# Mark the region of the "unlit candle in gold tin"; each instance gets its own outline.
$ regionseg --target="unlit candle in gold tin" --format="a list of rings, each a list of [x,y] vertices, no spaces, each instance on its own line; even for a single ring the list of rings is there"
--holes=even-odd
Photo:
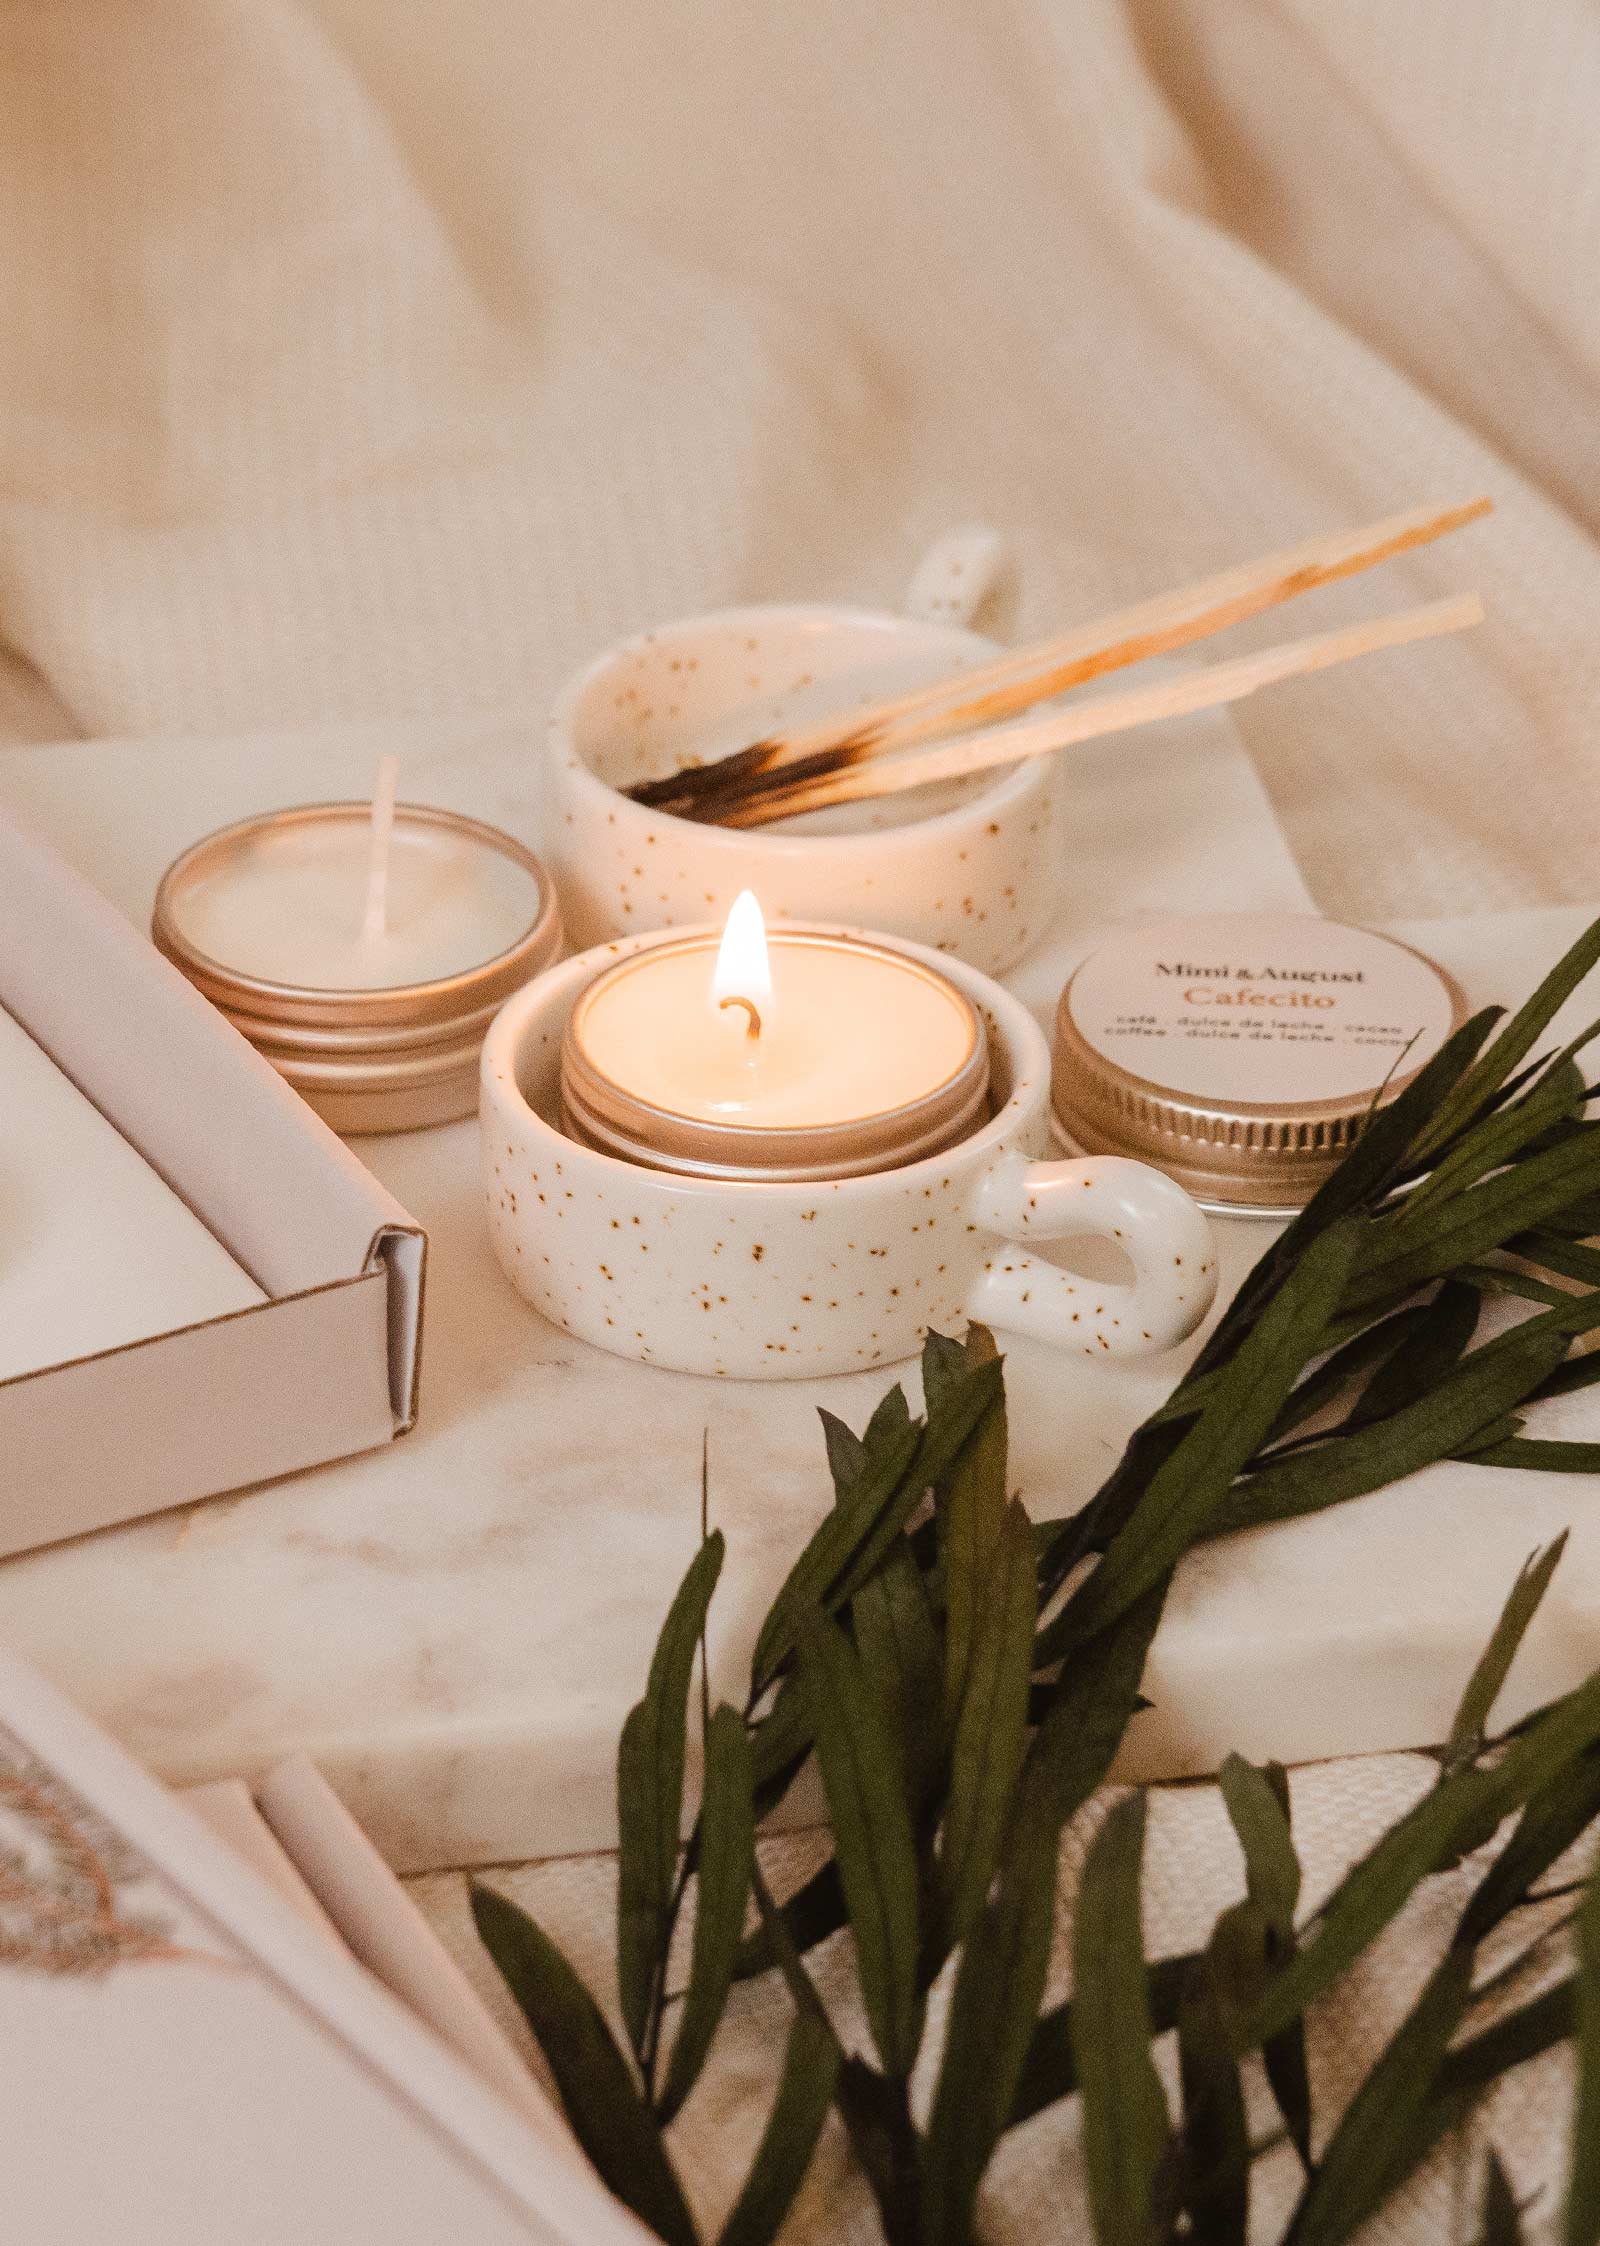
[[[1410,947],[1376,933],[1309,916],[1230,913],[1129,926],[1085,960],[1067,983],[1057,1011],[1052,1089],[1056,1130],[1067,1146],[1086,1154],[1121,1153],[1159,1166],[1211,1209],[1287,1215],[1302,1206],[1354,1144],[1381,1087],[1386,1101],[1401,1091],[1465,1016],[1461,992],[1443,970]]]
[[[719,944],[716,934],[664,938],[600,974],[577,1001],[563,1038],[561,1080],[564,1125],[581,1143],[635,1162],[690,1175],[755,1182],[811,1183],[887,1170],[937,1154],[978,1128],[987,1113],[989,1059],[986,1032],[971,1002],[941,974],[893,949],[837,932],[784,927],[769,934],[772,989],[757,1036],[748,1033],[742,999],[720,1014],[712,991]]]
[[[246,820],[196,842],[165,873],[155,900],[151,934],[159,947],[335,1129],[347,1135],[415,1129],[462,1118],[476,1109],[478,1055],[486,1029],[504,1000],[559,956],[562,929],[553,887],[536,857],[510,835],[444,809],[397,804],[391,839],[385,928],[375,936],[363,932],[371,811],[366,803],[297,806]]]

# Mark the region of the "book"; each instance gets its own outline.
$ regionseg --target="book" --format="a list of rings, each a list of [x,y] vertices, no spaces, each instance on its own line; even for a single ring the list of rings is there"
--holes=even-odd
[[[35,2246],[76,2246],[106,2236],[132,2246],[439,2246],[451,2238],[491,2246],[639,2246],[649,2236],[598,2182],[557,2113],[380,1859],[309,1763],[296,1759],[252,1789],[232,1781],[177,1799],[24,1663],[0,1649],[0,2098],[8,2117],[7,2235]]]

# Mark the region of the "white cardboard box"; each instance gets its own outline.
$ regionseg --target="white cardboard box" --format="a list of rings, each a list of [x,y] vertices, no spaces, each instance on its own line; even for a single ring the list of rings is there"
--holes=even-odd
[[[389,1443],[415,1421],[426,1239],[418,1226],[204,999],[52,851],[0,815],[0,1004],[190,1210],[260,1292],[251,1306],[0,1380],[0,1454],[7,1466],[0,1516],[0,1555],[25,1549]],[[98,1281],[91,1259],[65,1281],[92,1290]]]

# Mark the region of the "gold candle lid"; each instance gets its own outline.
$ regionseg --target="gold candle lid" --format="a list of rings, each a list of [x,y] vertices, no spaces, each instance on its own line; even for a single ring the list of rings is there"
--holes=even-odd
[[[1056,1130],[1078,1152],[1125,1154],[1155,1164],[1211,1208],[1286,1215],[1301,1207],[1354,1144],[1380,1091],[1385,1102],[1400,1093],[1465,1016],[1464,999],[1452,979],[1427,957],[1394,939],[1309,915],[1225,914],[1162,921],[1128,928],[1083,961],[1062,991],[1056,1021],[1052,1092]]]
[[[315,846],[341,839],[364,840],[372,817],[369,803],[341,802],[286,808],[239,822],[198,840],[166,870],[157,892],[151,923],[154,943],[336,1130],[349,1134],[412,1129],[462,1118],[476,1109],[478,1053],[489,1024],[506,998],[559,957],[563,935],[554,887],[537,857],[509,835],[488,824],[431,806],[395,805],[395,838],[492,854],[491,864],[515,869],[526,889],[528,918],[510,941],[493,945],[489,956],[447,972],[357,986],[341,979],[280,978],[216,956],[196,934],[198,900],[248,867],[261,851],[300,836]]]
[[[769,933],[774,953],[802,945],[873,956],[934,990],[954,1011],[962,1028],[960,1061],[945,1078],[910,1102],[845,1120],[775,1128],[684,1114],[640,1097],[597,1065],[585,1043],[585,1025],[592,1008],[619,979],[646,970],[666,955],[703,954],[708,988],[719,939],[708,932],[651,945],[597,977],[580,996],[567,1024],[560,1057],[563,1126],[583,1144],[643,1165],[701,1177],[780,1183],[816,1183],[897,1167],[937,1154],[977,1128],[988,1108],[989,1054],[985,1029],[971,1001],[942,975],[897,951],[852,937],[787,926]]]

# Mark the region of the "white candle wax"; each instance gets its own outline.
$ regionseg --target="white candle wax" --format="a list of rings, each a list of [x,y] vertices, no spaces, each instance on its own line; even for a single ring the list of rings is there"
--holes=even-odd
[[[258,1305],[263,1293],[204,1225],[8,1012],[0,1009],[0,1379],[8,1379]]]
[[[692,1120],[768,1129],[803,1129],[855,1121],[899,1110],[946,1085],[967,1063],[973,1047],[973,1019],[954,990],[914,966],[875,949],[778,936],[771,947],[772,997],[760,1003],[761,1035],[752,1038],[743,1008],[719,1009],[712,987],[714,955],[709,949],[670,949],[644,956],[594,990],[583,1014],[583,1047],[588,1063],[637,1100]]]
[[[317,990],[376,990],[434,981],[468,971],[510,950],[535,925],[542,903],[540,884],[531,869],[465,831],[408,818],[404,805],[394,813],[382,928],[366,921],[371,834],[367,812],[354,807],[346,817],[264,824],[225,857],[199,871],[172,900],[173,918],[186,943],[221,967],[257,980]]]

